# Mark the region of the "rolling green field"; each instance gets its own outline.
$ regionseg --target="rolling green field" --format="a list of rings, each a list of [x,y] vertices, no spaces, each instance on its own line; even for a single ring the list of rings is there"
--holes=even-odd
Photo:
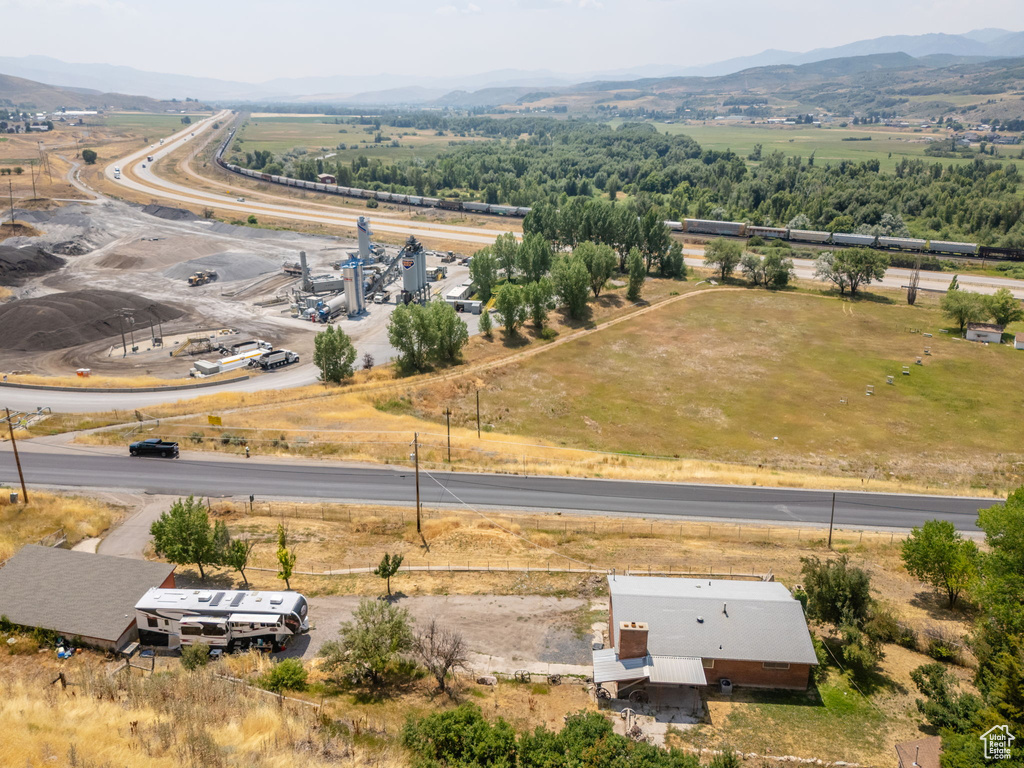
[[[85,119],[89,123],[98,120],[101,125],[134,133],[151,132],[155,135],[166,135],[184,127],[181,122],[181,118],[187,116],[182,114],[167,114],[125,112],[123,113],[109,113],[98,118],[92,117]],[[195,122],[206,114],[185,113]]]
[[[293,148],[300,147],[318,154],[324,151],[335,154],[331,161],[348,162],[361,155],[388,163],[403,159],[417,158],[425,160],[435,157],[446,149],[453,141],[478,141],[482,139],[434,135],[434,131],[422,131],[382,124],[380,132],[388,139],[380,144],[374,144],[375,127],[344,123],[335,125],[333,116],[284,115],[280,116],[253,116],[246,125],[243,136],[243,151],[267,150],[279,157]],[[399,140],[400,147],[388,146],[392,138]],[[341,144],[347,145],[345,150],[336,149]]]
[[[757,143],[762,144],[764,154],[778,150],[789,156],[800,156],[806,159],[814,152],[816,162],[859,161],[878,160],[883,170],[892,170],[902,158],[925,160],[944,164],[972,162],[970,159],[931,158],[923,153],[928,144],[926,137],[945,138],[946,132],[934,133],[927,129],[917,134],[908,129],[898,130],[857,126],[822,128],[799,126],[778,126],[739,124],[667,124],[655,123],[659,131],[671,134],[685,134],[697,141],[702,147],[717,150],[731,149],[746,159]],[[1024,161],[1019,156],[1024,145],[996,146],[996,155],[992,159],[1015,162],[1020,170],[1024,170]],[[870,137],[872,141],[842,141],[850,137]]]
[[[904,479],[940,487],[1012,487],[1018,484],[1024,439],[1011,415],[1024,406],[1019,380],[1024,368],[1024,354],[1008,346],[988,346],[962,341],[939,331],[947,325],[929,295],[913,307],[882,297],[854,302],[804,293],[773,293],[754,289],[712,293],[666,307],[484,376],[486,413],[498,431],[545,438],[572,447],[722,461],[843,476]],[[472,407],[472,391],[452,409]],[[867,385],[874,385],[874,396],[865,396]],[[895,385],[886,384],[886,375],[895,375]],[[910,376],[900,373],[909,364]]]

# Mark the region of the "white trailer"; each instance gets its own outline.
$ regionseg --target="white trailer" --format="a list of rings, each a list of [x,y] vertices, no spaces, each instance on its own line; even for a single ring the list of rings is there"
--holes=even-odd
[[[468,298],[472,292],[472,288],[471,284],[464,284],[453,288],[447,292],[444,299],[451,301],[456,301]]]
[[[152,588],[136,603],[136,619],[142,644],[175,647],[202,643],[229,651],[252,647],[276,651],[285,646],[292,637],[308,632],[308,604],[304,596],[295,592],[287,592],[191,590]]]

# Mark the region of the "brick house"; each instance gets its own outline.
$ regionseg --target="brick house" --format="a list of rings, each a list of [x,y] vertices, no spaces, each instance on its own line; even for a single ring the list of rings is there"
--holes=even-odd
[[[595,684],[616,682],[620,698],[632,690],[670,686],[675,688],[719,685],[724,678],[736,686],[804,690],[810,682],[810,670],[817,660],[801,604],[780,583],[624,576],[609,576],[609,647],[593,652]]]

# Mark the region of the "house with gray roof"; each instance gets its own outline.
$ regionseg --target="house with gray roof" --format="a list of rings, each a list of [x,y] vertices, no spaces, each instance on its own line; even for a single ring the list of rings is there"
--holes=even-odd
[[[0,614],[15,624],[52,630],[68,638],[78,637],[87,644],[111,650],[119,650],[138,637],[135,605],[151,587],[175,587],[173,565],[27,544],[0,567]]]
[[[619,698],[627,697],[630,691],[662,686],[678,687],[716,685],[727,679],[732,685],[763,688],[807,689],[811,669],[818,661],[801,605],[781,583],[759,582],[609,575],[609,620],[607,649],[593,651],[594,679],[596,684],[616,683]]]

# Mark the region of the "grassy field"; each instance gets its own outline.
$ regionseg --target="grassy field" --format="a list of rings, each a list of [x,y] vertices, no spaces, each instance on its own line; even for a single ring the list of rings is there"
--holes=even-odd
[[[929,137],[939,140],[947,137],[946,132],[914,131],[910,129],[871,128],[860,126],[814,128],[810,126],[771,126],[763,124],[720,124],[708,123],[672,124],[654,123],[659,131],[675,135],[682,134],[690,136],[704,148],[719,150],[731,149],[745,159],[757,144],[761,144],[765,155],[773,151],[781,151],[788,156],[802,156],[805,160],[814,152],[816,162],[823,163],[849,160],[858,162],[877,160],[883,170],[891,170],[903,159],[921,159],[946,165],[972,162],[968,159],[932,158],[924,154]],[[995,159],[1015,163],[1019,170],[1024,170],[1024,159],[1020,159],[1021,145],[996,146]],[[871,141],[842,141],[850,137],[859,138],[870,137]]]
[[[63,527],[70,546],[87,537],[97,536],[109,528],[112,522],[120,516],[121,510],[93,499],[81,497],[61,496],[30,489],[29,504],[9,503],[10,492],[16,490],[20,494],[20,486],[0,487],[0,562],[11,556],[24,544],[33,543]]]
[[[435,157],[448,148],[451,142],[479,141],[485,139],[435,135],[434,131],[395,127],[384,123],[380,129],[386,140],[378,144],[373,142],[377,129],[373,126],[353,125],[331,116],[253,116],[244,127],[242,151],[268,150],[279,156],[296,147],[304,148],[318,156],[324,153],[336,153],[328,161],[348,163],[360,155],[390,163],[400,159],[417,158],[423,160]],[[389,147],[391,139],[398,139],[399,147]],[[340,143],[347,145],[345,150],[338,149]]]
[[[939,331],[948,326],[930,297],[912,307],[885,298],[853,302],[807,294],[779,294],[751,290],[739,292],[713,292],[672,305],[492,373],[482,373],[474,388],[441,384],[420,394],[416,407],[424,414],[450,406],[461,426],[475,407],[475,388],[483,390],[488,421],[500,432],[535,436],[562,445],[602,450],[684,457],[865,478],[890,477],[900,481],[1004,489],[1020,484],[1024,441],[1006,414],[1024,405],[1018,382],[1024,359],[1010,347],[971,344]],[[875,396],[864,396],[868,385],[874,385]],[[910,365],[910,376],[900,375],[903,365]],[[935,334],[929,339],[910,329]]]

